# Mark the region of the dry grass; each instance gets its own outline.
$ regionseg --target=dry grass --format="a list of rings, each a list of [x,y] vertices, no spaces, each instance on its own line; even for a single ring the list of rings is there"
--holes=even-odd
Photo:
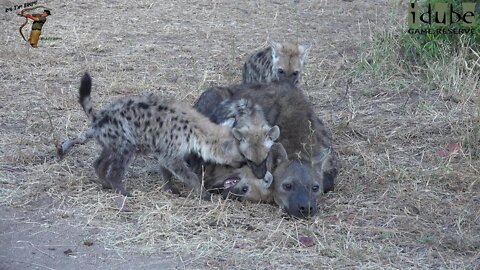
[[[0,206],[15,209],[34,209],[51,222],[77,227],[89,232],[90,238],[120,252],[158,254],[180,258],[185,268],[254,268],[277,269],[319,268],[363,268],[386,269],[427,268],[477,269],[480,265],[480,129],[478,72],[465,73],[474,63],[449,63],[427,67],[435,77],[426,78],[405,72],[392,61],[380,62],[373,55],[376,51],[367,45],[384,24],[380,16],[389,10],[381,1],[328,2],[324,1],[283,1],[238,3],[230,1],[165,1],[161,3],[145,1],[81,1],[73,3],[49,2],[54,14],[45,25],[44,36],[62,38],[42,41],[38,50],[32,50],[22,43],[16,31],[21,20],[3,19],[0,76],[3,82],[0,100]],[[99,149],[93,141],[77,147],[58,163],[54,159],[56,142],[76,135],[87,126],[87,120],[76,100],[80,76],[86,69],[93,75],[95,104],[104,103],[114,97],[148,91],[171,95],[192,102],[210,84],[231,84],[240,80],[242,62],[246,54],[266,44],[270,40],[290,40],[309,41],[314,45],[306,67],[305,89],[319,114],[331,128],[342,164],[336,191],[321,198],[319,216],[307,221],[292,220],[280,213],[275,206],[224,201],[217,198],[209,204],[191,196],[179,197],[161,192],[154,161],[139,157],[129,169],[126,184],[136,197],[127,199],[126,206],[133,212],[119,212],[115,207],[115,197],[110,191],[103,191],[89,179],[96,177],[91,165]],[[315,238],[315,246],[304,247],[298,240],[301,235]],[[372,70],[359,72],[356,64],[369,59]],[[442,154],[442,150],[453,144],[461,145],[461,151]]]

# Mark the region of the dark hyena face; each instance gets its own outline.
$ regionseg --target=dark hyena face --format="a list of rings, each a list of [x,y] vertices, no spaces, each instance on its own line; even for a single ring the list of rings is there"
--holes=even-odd
[[[307,218],[315,215],[317,211],[317,197],[322,191],[322,176],[315,168],[311,162],[298,160],[294,160],[281,164],[274,173],[274,201],[289,214],[298,218]]]
[[[279,80],[285,80],[289,81],[294,84],[298,84],[305,60],[311,47],[310,45],[301,45],[286,43],[281,43],[273,42],[271,47],[272,49],[272,71],[273,77]]]

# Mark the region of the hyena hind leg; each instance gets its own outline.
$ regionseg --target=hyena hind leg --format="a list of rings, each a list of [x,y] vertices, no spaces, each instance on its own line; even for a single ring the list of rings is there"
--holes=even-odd
[[[107,174],[109,168],[112,163],[113,153],[110,149],[106,148],[103,148],[101,153],[99,157],[97,158],[93,164],[94,168],[99,179],[100,180],[94,181],[102,185],[103,188],[107,188],[111,189],[112,187],[108,182],[106,178]]]
[[[188,166],[185,160],[176,158],[178,159],[171,159],[163,165],[167,169],[176,177],[183,182],[193,188],[194,192],[201,196],[202,199],[209,200],[211,199],[211,194],[202,186],[200,181],[197,176]]]
[[[133,148],[124,148],[123,150],[117,151],[112,154],[113,156],[111,164],[107,172],[106,179],[116,193],[119,193],[125,196],[131,196],[131,194],[126,191],[122,180],[124,176],[126,169],[130,163],[135,152]]]

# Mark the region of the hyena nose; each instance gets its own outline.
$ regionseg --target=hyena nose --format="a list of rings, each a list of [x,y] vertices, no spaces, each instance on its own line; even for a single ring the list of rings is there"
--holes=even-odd
[[[263,179],[266,173],[266,170],[261,169],[263,168],[258,168],[258,167],[254,169],[252,170],[254,171],[252,171],[256,178],[257,177],[259,179]]]
[[[259,164],[258,165],[252,162],[248,162],[251,168],[253,174],[259,179],[263,179],[267,171],[266,162],[266,160]]]
[[[313,206],[301,206],[300,205],[299,210],[302,214],[302,215],[306,217],[309,216],[313,216],[315,212],[314,212],[315,210]]]

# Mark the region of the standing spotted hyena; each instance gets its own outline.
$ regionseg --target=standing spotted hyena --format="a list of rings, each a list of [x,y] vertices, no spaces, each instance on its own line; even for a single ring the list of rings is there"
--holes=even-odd
[[[305,60],[311,47],[310,45],[301,45],[289,43],[281,43],[273,42],[271,46],[255,53],[249,56],[244,65],[243,76],[243,83],[255,83],[253,82],[269,83],[276,80],[282,80],[286,79],[295,84],[299,83],[301,74]]]
[[[239,141],[246,142],[250,140],[245,134],[229,127],[215,124],[188,105],[168,98],[163,99],[152,94],[141,96],[123,98],[113,102],[98,112],[93,109],[90,95],[91,91],[91,77],[86,73],[82,78],[79,93],[79,101],[85,112],[92,122],[92,128],[96,139],[102,147],[102,152],[94,163],[95,170],[102,184],[124,195],[128,195],[121,180],[125,171],[135,153],[139,152],[145,154],[153,153],[159,161],[163,176],[172,174],[193,188],[196,193],[204,195],[202,197],[207,199],[211,196],[202,186],[198,177],[187,165],[185,159],[186,155],[194,153],[204,159],[216,163],[239,167],[247,161],[251,148],[247,145],[240,146]],[[270,146],[279,136],[279,127],[270,127],[261,129],[263,133],[262,142],[265,147]],[[238,114],[244,117],[249,117],[248,106],[244,106],[247,101],[243,100],[237,103]],[[264,158],[269,154],[267,150]]]

